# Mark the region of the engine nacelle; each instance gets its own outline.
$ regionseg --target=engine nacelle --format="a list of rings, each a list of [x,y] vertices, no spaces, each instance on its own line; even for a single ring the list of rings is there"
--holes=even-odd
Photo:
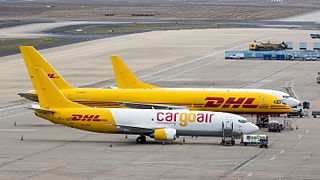
[[[176,138],[176,129],[166,128],[164,129],[155,129],[154,134],[154,139],[157,140],[175,140]]]

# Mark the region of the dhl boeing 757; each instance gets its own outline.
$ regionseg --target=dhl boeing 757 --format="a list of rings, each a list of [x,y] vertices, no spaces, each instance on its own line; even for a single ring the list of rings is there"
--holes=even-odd
[[[111,56],[111,59],[117,84],[119,89],[135,89],[139,88],[152,89],[162,88],[163,87],[159,87],[145,83],[139,80],[131,71],[122,60],[119,56]],[[235,88],[209,88],[205,89],[189,88],[164,88],[167,90],[191,90],[195,91],[200,90],[210,91],[221,92],[253,92],[266,93],[277,97],[281,99],[288,105],[291,107],[299,106],[300,102],[300,101],[286,93],[280,91],[268,89],[257,89]]]
[[[122,107],[122,106],[134,108],[177,109],[186,108],[192,110],[200,110],[226,112],[241,114],[282,114],[290,112],[291,110],[290,106],[286,105],[282,100],[275,96],[266,93],[258,92],[239,92],[211,91],[204,89],[175,89],[153,88],[119,89],[91,88],[75,88],[70,85],[63,78],[32,46],[22,46],[20,48],[32,82],[34,85],[34,77],[32,68],[36,67],[40,67],[46,72],[48,76],[68,99],[75,102],[89,106],[104,107]],[[27,93],[19,93],[20,96],[36,101],[38,100],[36,93],[34,91]]]
[[[162,141],[173,140],[178,136],[210,136],[221,137],[223,126],[230,125],[233,129],[235,138],[239,138],[243,134],[248,134],[259,130],[258,127],[241,116],[227,113],[217,112],[178,110],[133,109],[119,108],[98,108],[88,107],[68,100],[50,79],[44,71],[39,68],[35,68],[33,75],[34,87],[38,95],[40,105],[33,105],[32,108],[37,116],[50,121],[54,123],[88,131],[104,133],[125,134],[132,134],[141,135],[136,139],[137,143],[144,143],[146,140],[146,136]]]

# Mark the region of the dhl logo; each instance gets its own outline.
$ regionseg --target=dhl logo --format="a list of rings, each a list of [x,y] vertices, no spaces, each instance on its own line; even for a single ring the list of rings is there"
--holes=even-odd
[[[57,78],[54,73],[50,73],[46,75],[49,77],[50,78]]]
[[[207,101],[204,107],[215,108],[221,107],[224,108],[241,108],[239,107],[246,108],[257,108],[258,106],[259,105],[254,105],[253,103],[256,98],[235,98],[231,97],[226,100],[222,97],[206,97],[205,100]]]
[[[86,115],[78,114],[72,114],[72,119],[70,120],[75,121],[100,121],[102,120],[98,118],[100,118],[100,115],[96,115],[84,114]]]

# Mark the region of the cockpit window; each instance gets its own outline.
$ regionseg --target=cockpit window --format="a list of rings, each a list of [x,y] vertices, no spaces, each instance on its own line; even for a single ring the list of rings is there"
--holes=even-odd
[[[286,104],[284,100],[275,100],[274,103],[277,104]]]
[[[284,99],[290,98],[290,96],[284,95],[283,94],[283,98],[286,98]]]
[[[243,123],[249,122],[245,119],[239,119],[238,122]]]

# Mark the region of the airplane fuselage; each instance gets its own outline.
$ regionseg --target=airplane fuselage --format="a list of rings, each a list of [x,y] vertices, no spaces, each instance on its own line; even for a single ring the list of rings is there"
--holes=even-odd
[[[176,129],[176,136],[205,136],[222,137],[222,126],[233,126],[235,136],[238,137],[242,134],[251,133],[258,130],[257,126],[249,122],[244,118],[240,116],[228,113],[195,111],[183,110],[158,110],[134,109],[112,108],[90,108],[84,109],[70,108],[68,109],[55,109],[56,113],[48,113],[36,112],[36,115],[57,124],[62,124],[74,128],[95,132],[121,134],[141,134],[150,136],[154,133],[154,129]]]
[[[133,102],[151,104],[160,104],[167,105],[184,106],[191,110],[212,111],[227,112],[241,114],[282,114],[290,112],[291,108],[287,105],[283,104],[277,97],[265,93],[243,92],[222,92],[203,90],[174,90],[154,89],[150,90],[144,89],[107,89],[79,88],[77,89],[62,89],[63,94],[70,100],[79,103],[90,106],[105,107],[119,107],[119,102]]]

